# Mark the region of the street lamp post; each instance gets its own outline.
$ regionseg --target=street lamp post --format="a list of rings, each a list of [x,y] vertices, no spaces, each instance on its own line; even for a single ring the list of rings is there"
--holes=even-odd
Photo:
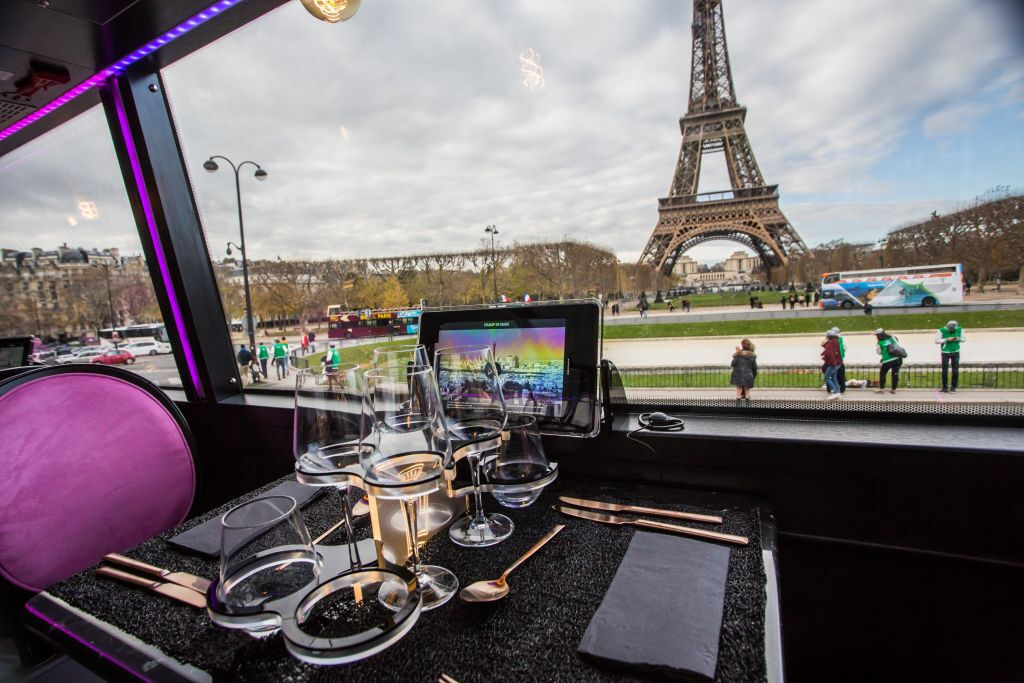
[[[234,172],[236,184],[236,197],[238,212],[240,239],[240,244],[235,246],[241,253],[246,310],[245,320],[249,338],[250,348],[250,353],[255,353],[255,340],[253,316],[250,287],[249,283],[247,258],[240,190],[240,169],[248,163],[256,168],[254,176],[257,180],[262,181],[266,179],[267,173],[259,164],[247,160],[236,165],[229,159],[220,155],[210,157],[203,165],[204,169],[212,173],[217,171],[220,166],[213,160],[221,159],[229,164]],[[227,253],[230,257],[232,243],[228,241]]]
[[[494,301],[498,302],[497,273],[497,268],[495,244],[495,235],[500,234],[495,225],[487,225],[484,232],[490,234],[491,240],[492,263],[494,294]]]
[[[112,299],[109,272],[109,264],[102,263],[105,272],[105,276],[108,302],[108,307],[110,322],[112,330],[112,340],[114,345],[115,351],[118,350],[118,333],[116,328],[117,326],[114,317],[114,309],[112,303]]]

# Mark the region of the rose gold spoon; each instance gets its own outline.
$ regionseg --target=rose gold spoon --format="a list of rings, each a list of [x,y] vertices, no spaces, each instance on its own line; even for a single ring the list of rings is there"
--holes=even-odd
[[[511,565],[505,570],[499,579],[492,581],[478,581],[460,590],[459,597],[466,602],[487,602],[499,600],[507,595],[511,589],[506,579],[509,574],[539,550],[565,527],[565,525],[557,525]]]

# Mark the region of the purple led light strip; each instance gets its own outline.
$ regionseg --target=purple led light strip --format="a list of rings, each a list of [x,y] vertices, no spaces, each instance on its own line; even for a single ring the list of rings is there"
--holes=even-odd
[[[133,63],[152,53],[227,9],[244,0],[220,0],[185,21],[99,72],[95,74],[69,91],[6,128],[0,131],[0,140],[5,139],[110,78],[117,75]]]
[[[178,334],[181,349],[184,354],[193,386],[198,397],[203,398],[204,392],[200,382],[198,370],[193,351],[188,339],[184,324],[184,317],[171,279],[166,257],[157,228],[150,198],[144,180],[136,146],[129,126],[122,98],[116,82],[111,89],[122,136],[124,140],[152,242]]]

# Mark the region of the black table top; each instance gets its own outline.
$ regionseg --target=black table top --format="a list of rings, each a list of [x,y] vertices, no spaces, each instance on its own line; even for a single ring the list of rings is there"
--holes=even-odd
[[[517,524],[512,538],[486,549],[460,549],[441,532],[426,544],[422,560],[452,569],[463,585],[495,577],[555,524],[564,522],[568,527],[514,574],[512,593],[501,602],[477,606],[454,601],[423,615],[405,639],[370,659],[345,666],[314,666],[297,661],[288,654],[279,635],[262,640],[214,626],[205,613],[139,588],[96,576],[90,569],[57,584],[32,599],[27,607],[31,626],[54,641],[77,659],[108,676],[152,680],[436,680],[442,671],[463,683],[494,678],[561,680],[643,680],[643,675],[609,670],[581,659],[575,652],[581,636],[608,588],[635,530],[631,527],[616,527],[563,517],[550,507],[560,494],[699,512],[720,512],[726,521],[715,529],[750,537],[750,546],[731,550],[716,681],[781,681],[780,641],[774,551],[774,526],[770,511],[756,500],[725,495],[585,480],[556,481],[531,508],[503,511]],[[279,483],[273,483],[136,547],[124,553],[155,565],[214,578],[218,561],[178,551],[167,543],[166,538],[224,512],[230,507]],[[302,511],[312,536],[318,535],[338,521],[337,500],[325,495]],[[368,517],[357,524],[356,536],[369,536]],[[338,531],[324,542],[341,543],[344,535]],[[484,505],[494,511],[498,504],[487,495]]]

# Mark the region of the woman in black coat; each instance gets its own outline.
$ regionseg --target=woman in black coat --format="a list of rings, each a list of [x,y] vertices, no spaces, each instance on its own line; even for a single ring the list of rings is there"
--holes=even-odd
[[[736,387],[736,396],[737,400],[743,399],[750,400],[750,391],[754,384],[757,374],[757,364],[754,344],[748,339],[743,339],[733,355],[731,366],[732,370],[730,383]]]

